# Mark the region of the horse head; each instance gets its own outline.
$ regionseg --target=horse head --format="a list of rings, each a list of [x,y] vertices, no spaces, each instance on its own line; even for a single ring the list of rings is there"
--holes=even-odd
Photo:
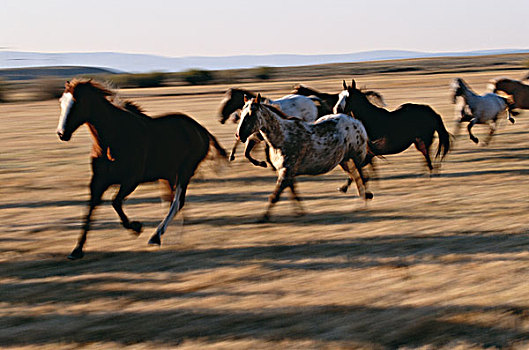
[[[221,102],[219,110],[219,123],[224,124],[231,116],[235,124],[239,120],[240,116],[239,110],[244,106],[244,97],[245,93],[243,90],[232,88],[230,88],[226,93],[224,98]]]
[[[466,86],[464,82],[461,78],[456,78],[450,83],[451,97],[452,103],[456,103],[456,100],[458,96],[462,96],[464,91],[462,89]]]
[[[237,139],[241,140],[244,144],[250,135],[254,133],[260,129],[260,120],[257,115],[259,110],[261,107],[261,96],[259,93],[256,98],[248,99],[245,95],[245,104],[242,110],[239,123],[236,134]]]
[[[72,82],[66,82],[64,92],[59,100],[60,102],[61,111],[57,128],[57,134],[62,141],[69,141],[73,133],[83,124],[90,121],[92,115],[91,111],[93,108],[94,100],[99,94],[103,99],[113,94],[110,90],[90,80],[86,81],[81,81],[75,80]]]
[[[353,106],[355,102],[360,96],[367,101],[368,101],[367,97],[361,90],[356,87],[356,83],[354,79],[352,79],[352,83],[349,87],[343,79],[343,90],[339,94],[338,100],[336,104],[333,109],[333,113],[341,113],[348,114],[353,112]]]

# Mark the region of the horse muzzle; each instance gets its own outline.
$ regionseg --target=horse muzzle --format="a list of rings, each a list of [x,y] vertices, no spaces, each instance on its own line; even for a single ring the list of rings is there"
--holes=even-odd
[[[61,130],[57,130],[57,134],[60,140],[63,141],[69,141],[71,137],[71,135],[67,135]]]
[[[240,136],[239,133],[236,133],[235,135],[236,139],[242,142],[243,143],[245,143],[247,139],[248,138],[244,136]]]

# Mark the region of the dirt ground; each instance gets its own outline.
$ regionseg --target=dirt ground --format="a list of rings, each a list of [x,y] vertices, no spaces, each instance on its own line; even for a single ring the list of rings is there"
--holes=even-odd
[[[144,222],[146,231],[137,239],[122,227],[108,200],[98,209],[82,261],[67,261],[66,256],[76,244],[88,196],[90,137],[83,126],[67,144],[59,141],[55,133],[59,112],[59,101],[0,104],[0,346],[27,348],[105,348],[262,349],[266,348],[315,349],[363,348],[368,349],[456,349],[529,348],[529,235],[528,210],[529,168],[529,112],[522,113],[514,126],[504,120],[489,147],[473,145],[463,127],[438,176],[428,178],[422,156],[414,149],[378,161],[379,180],[369,184],[376,197],[366,205],[354,191],[344,195],[336,190],[346,176],[339,169],[318,177],[299,177],[298,187],[307,215],[298,218],[286,192],[275,208],[270,223],[258,224],[276,180],[275,172],[250,165],[239,150],[237,159],[228,166],[215,167],[213,162],[205,163],[189,188],[185,210],[175,219],[160,248],[149,247],[146,242],[165,213],[159,202],[157,184],[144,184],[126,201],[125,209],[130,217]],[[227,86],[214,86],[124,90],[120,94],[141,104],[151,116],[176,110],[192,115],[217,136],[225,148],[231,148],[236,125],[217,123],[218,105]],[[455,74],[388,74],[360,76],[358,83],[381,92],[391,110],[404,102],[428,103],[442,115],[449,130],[454,131],[454,108],[449,98],[449,83]],[[284,96],[297,81],[325,91],[339,92],[343,76],[316,79],[243,85],[271,97]],[[518,74],[501,71],[461,75],[480,94],[489,79],[502,74],[518,79]],[[488,128],[476,125],[475,134],[483,140]],[[106,200],[116,191],[108,190]]]

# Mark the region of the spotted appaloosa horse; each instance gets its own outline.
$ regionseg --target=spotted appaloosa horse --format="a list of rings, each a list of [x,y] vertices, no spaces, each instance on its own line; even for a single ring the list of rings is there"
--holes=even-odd
[[[488,93],[484,95],[477,95],[461,78],[457,78],[452,81],[450,86],[452,94],[452,102],[456,103],[458,97],[462,98],[464,102],[456,107],[459,115],[458,122],[458,129],[461,122],[469,122],[467,127],[470,139],[476,144],[480,141],[473,135],[471,129],[476,124],[488,124],[490,129],[489,135],[484,144],[489,143],[497,127],[498,117],[506,111],[508,119],[513,123],[516,121],[511,116],[509,112],[509,105],[506,99],[494,93]],[[458,130],[455,131],[456,135]]]
[[[495,93],[502,92],[508,95],[512,98],[512,104],[510,104],[510,109],[529,109],[529,85],[525,84],[520,81],[512,79],[506,78],[497,78],[490,81],[489,86],[490,91]]]
[[[90,194],[89,209],[85,219],[82,232],[77,245],[68,258],[77,259],[84,257],[83,249],[94,209],[100,204],[103,193],[112,185],[118,184],[120,189],[111,203],[118,214],[124,227],[138,234],[142,231],[142,224],[137,221],[129,221],[122,208],[123,201],[140,183],[161,180],[165,182],[172,202],[169,212],[150,239],[149,244],[161,245],[161,236],[176,213],[184,206],[187,187],[196,169],[209,152],[210,145],[215,148],[219,157],[226,158],[226,153],[211,133],[188,115],[176,113],[153,118],[146,115],[134,104],[128,103],[124,109],[112,103],[106,98],[114,94],[102,85],[91,81],[77,81],[66,83],[64,92],[60,100],[61,110],[57,133],[61,141],[68,141],[76,130],[83,124],[87,124],[93,139],[92,164],[93,175],[90,184]]]
[[[298,95],[288,95],[281,98],[274,100],[267,98],[262,99],[267,103],[274,105],[281,109],[287,115],[300,118],[308,122],[315,121],[319,116],[317,107],[313,100],[307,97]],[[226,93],[220,108],[220,121],[223,125],[227,119],[241,109],[249,98],[253,98],[257,96],[252,92],[244,89],[231,88]],[[266,161],[258,161],[251,156],[251,152],[254,147],[263,140],[259,133],[256,133],[248,138],[245,149],[245,157],[254,165],[263,167],[267,167]],[[229,158],[231,162],[235,159],[235,155],[239,140],[235,140]],[[264,149],[268,160],[269,160],[268,149]],[[234,120],[239,119],[237,114]]]
[[[394,111],[389,111],[383,108],[378,107],[371,103],[362,91],[357,88],[354,78],[349,88],[343,80],[344,90],[340,93],[340,97],[335,107],[334,111],[353,115],[362,122],[365,127],[370,140],[370,150],[365,163],[371,163],[372,157],[376,156],[401,153],[413,144],[423,155],[430,172],[434,171],[430,155],[430,149],[434,135],[436,131],[440,139],[436,157],[441,156],[441,161],[450,149],[450,135],[444,125],[442,118],[430,106],[408,103],[402,105]],[[346,190],[347,186],[343,186],[341,191]]]
[[[342,114],[337,114],[325,116],[312,123],[308,123],[298,118],[289,118],[273,106],[262,103],[260,95],[246,103],[241,113],[241,118],[237,130],[237,136],[244,143],[250,135],[259,131],[270,148],[271,160],[277,171],[278,175],[276,187],[269,200],[269,205],[261,221],[269,221],[271,210],[285,188],[289,187],[299,206],[300,215],[303,211],[300,201],[295,189],[295,176],[300,175],[317,175],[327,173],[339,164],[350,178],[355,180],[360,194],[365,200],[373,198],[372,193],[365,190],[365,179],[363,175],[361,166],[367,154],[367,134],[361,122],[349,116]]]

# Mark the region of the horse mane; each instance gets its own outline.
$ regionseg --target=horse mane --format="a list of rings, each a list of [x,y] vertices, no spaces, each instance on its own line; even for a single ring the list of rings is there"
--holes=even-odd
[[[295,94],[298,92],[302,89],[304,89],[308,91],[313,95],[317,95],[322,93],[310,87],[309,87],[302,84],[295,84],[291,93]]]
[[[80,86],[85,86],[90,88],[94,90],[98,93],[106,97],[117,95],[110,86],[106,83],[95,81],[91,79],[85,80],[87,79],[78,79],[76,78],[66,84],[66,91],[72,92]]]
[[[141,115],[145,115],[145,112],[143,108],[136,103],[129,100],[125,100],[122,104],[122,108],[130,112],[135,113]]]
[[[262,104],[273,112],[280,116],[282,119],[291,120],[296,120],[303,121],[303,119],[294,116],[290,116],[286,114],[281,110],[275,106],[270,104]]]
[[[258,95],[253,92],[245,89],[239,88],[229,88],[226,93],[227,95],[231,95],[235,92],[239,92],[243,94],[244,95],[248,95],[250,99],[251,98],[254,98]]]

